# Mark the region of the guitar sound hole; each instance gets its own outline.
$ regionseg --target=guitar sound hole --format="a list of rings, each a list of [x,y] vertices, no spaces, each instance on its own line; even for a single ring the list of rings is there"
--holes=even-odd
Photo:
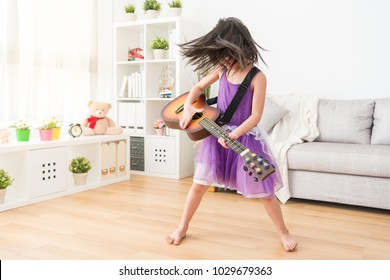
[[[201,113],[197,113],[193,115],[192,120],[196,120],[202,117],[204,115]]]

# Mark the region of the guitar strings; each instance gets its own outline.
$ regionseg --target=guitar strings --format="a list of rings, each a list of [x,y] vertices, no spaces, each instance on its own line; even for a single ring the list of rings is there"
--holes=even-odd
[[[232,144],[230,147],[240,154],[247,149],[244,145],[241,144],[238,140],[234,139],[230,139],[228,136],[228,132],[226,131],[221,127],[213,121],[203,114],[200,113],[196,113],[197,117],[199,118],[199,122],[203,125],[207,126],[209,128],[209,132],[211,129],[211,133],[214,132],[214,135],[217,134],[217,136],[221,137],[221,135],[224,139]],[[254,166],[260,167],[256,161],[256,165],[249,168],[252,168],[250,169],[254,170]],[[272,168],[267,172],[268,174],[272,169]],[[263,171],[263,168],[259,169]],[[261,174],[257,173],[255,173],[259,175]]]
[[[228,143],[230,147],[240,154],[242,152],[246,150],[247,148],[243,146],[240,142],[235,139],[230,139],[228,136],[228,132],[219,126],[213,121],[206,116],[199,113],[196,113],[197,117],[199,117],[201,123],[204,122],[212,132],[217,133],[218,137],[223,137]]]

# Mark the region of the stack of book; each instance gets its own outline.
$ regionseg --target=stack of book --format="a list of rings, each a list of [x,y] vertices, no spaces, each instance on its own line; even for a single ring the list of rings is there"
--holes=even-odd
[[[123,76],[121,85],[120,90],[118,96],[120,98],[140,98],[142,97],[143,87],[143,71],[139,72],[134,72],[129,75],[127,75]]]

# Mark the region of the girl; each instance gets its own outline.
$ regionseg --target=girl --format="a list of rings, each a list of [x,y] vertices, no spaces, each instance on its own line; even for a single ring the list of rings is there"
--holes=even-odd
[[[195,70],[208,70],[213,69],[210,74],[197,83],[191,90],[185,102],[183,114],[180,118],[180,126],[184,129],[189,123],[195,113],[203,111],[192,106],[202,92],[212,84],[219,80],[219,90],[217,107],[223,115],[245,77],[258,61],[259,57],[265,65],[258,48],[263,49],[255,42],[246,26],[239,20],[235,18],[220,19],[213,30],[201,37],[180,45],[182,54],[189,59],[189,63],[197,66]],[[165,238],[170,244],[179,245],[181,241],[186,235],[190,221],[199,205],[204,194],[211,184],[223,184],[226,188],[235,190],[247,198],[261,198],[266,211],[275,225],[285,250],[292,251],[296,248],[297,243],[290,235],[285,225],[279,203],[275,197],[275,191],[282,187],[282,182],[278,170],[263,181],[256,182],[243,170],[244,162],[240,155],[229,148],[222,137],[217,139],[213,135],[203,139],[195,160],[197,164],[192,186],[187,196],[181,220],[176,230]],[[236,139],[253,152],[265,158],[276,167],[275,161],[261,131],[256,126],[262,115],[266,92],[266,77],[260,70],[252,80],[251,84],[229,123],[223,127],[228,131],[230,139]]]

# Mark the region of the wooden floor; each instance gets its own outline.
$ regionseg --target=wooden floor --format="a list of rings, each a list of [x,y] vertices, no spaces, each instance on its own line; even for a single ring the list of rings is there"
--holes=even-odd
[[[298,200],[291,200],[282,206],[287,226],[300,243],[297,250],[291,253],[284,252],[273,226],[259,200],[246,199],[234,193],[220,192],[207,192],[193,220],[187,236],[179,247],[165,243],[165,236],[173,230],[179,220],[186,195],[192,179],[175,180],[138,176],[133,175],[129,181],[0,213],[0,259],[64,259],[120,260],[125,259],[159,260],[164,259],[206,260],[217,259],[244,260],[267,259],[325,260],[346,259],[390,259],[390,212],[380,210]]]

